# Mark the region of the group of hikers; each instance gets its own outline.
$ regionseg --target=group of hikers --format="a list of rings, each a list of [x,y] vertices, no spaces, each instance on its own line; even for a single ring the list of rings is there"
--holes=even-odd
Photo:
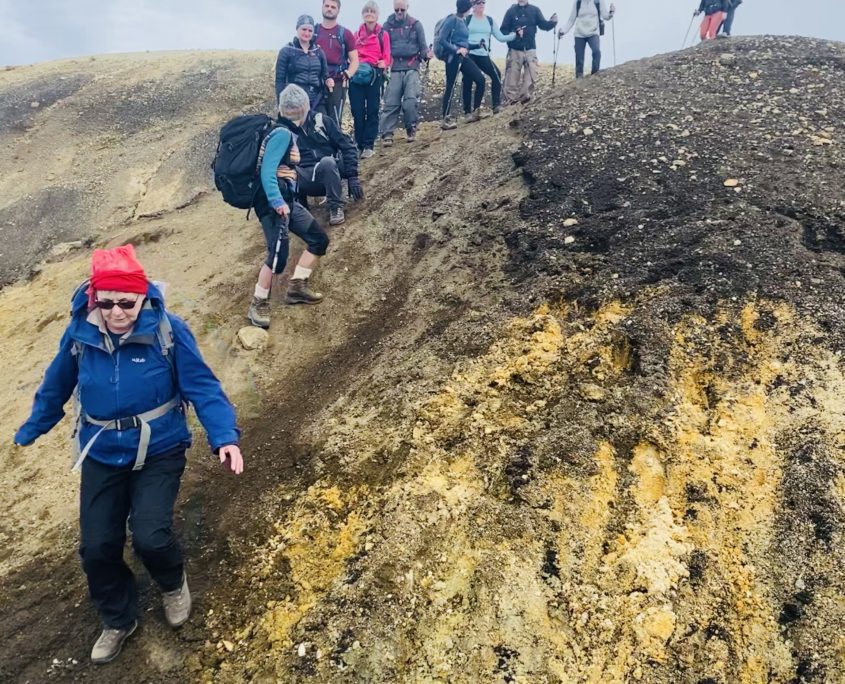
[[[71,297],[71,319],[34,399],[31,415],[15,434],[14,444],[27,447],[61,421],[67,400],[75,397],[74,465],[81,473],[79,553],[92,599],[104,625],[90,655],[95,664],[112,661],[138,625],[139,606],[134,577],[123,557],[128,525],[134,550],[162,591],[165,620],[174,628],[189,620],[192,604],[182,552],[173,528],[174,506],[192,437],[186,419],[188,404],[194,406],[212,451],[232,473],[241,474],[244,467],[235,411],[217,378],[203,359],[186,322],[166,310],[163,289],[148,278],[131,245],[93,252],[89,279]],[[557,15],[546,20],[538,8],[519,0],[507,12],[500,26],[484,12],[485,0],[456,0],[456,11],[437,24],[433,46],[427,46],[423,26],[408,14],[408,0],[394,0],[394,13],[381,25],[377,3],[367,0],[362,9],[363,22],[355,34],[337,23],[341,0],[323,0],[320,25],[304,14],[297,22],[297,37],[280,51],[276,66],[277,119],[259,115],[237,117],[223,128],[214,165],[216,184],[229,204],[256,210],[267,245],[267,256],[260,269],[248,313],[250,324],[266,329],[270,324],[270,291],[274,276],[285,271],[291,231],[306,243],[292,274],[284,299],[289,304],[317,304],[324,298],[309,287],[309,279],[330,241],[307,207],[307,197],[326,197],[330,226],[344,223],[346,197],[360,201],[364,196],[358,173],[359,159],[371,157],[377,136],[390,147],[401,114],[409,143],[417,132],[421,66],[436,56],[446,62],[446,89],[442,110],[444,130],[456,127],[448,109],[458,72],[463,75],[463,108],[469,122],[480,119],[487,76],[491,79],[493,112],[507,104],[530,101],[537,76],[536,34],[557,27]],[[604,22],[613,18],[615,8],[604,0],[577,0],[559,36],[575,28],[576,76],[583,77],[586,45],[593,51],[592,74],[600,69],[600,40]],[[720,27],[729,36],[734,11],[742,0],[701,0],[702,39],[712,38]],[[509,44],[504,80],[490,57],[491,39]],[[355,123],[354,140],[342,132],[340,124],[347,93]]]
[[[486,0],[456,0],[455,11],[436,24],[432,43],[427,42],[423,24],[409,14],[409,0],[393,0],[393,13],[381,24],[379,4],[371,0],[364,3],[361,12],[362,22],[355,32],[337,23],[341,8],[341,0],[323,0],[319,24],[308,14],[298,17],[295,38],[278,52],[275,74],[277,99],[287,85],[296,84],[308,92],[310,107],[341,123],[347,94],[354,123],[354,141],[361,159],[371,158],[379,138],[385,147],[391,146],[401,117],[408,142],[415,142],[423,84],[420,71],[433,57],[445,61],[446,85],[442,103],[442,128],[447,131],[458,127],[450,107],[458,74],[463,74],[462,98],[465,121],[475,122],[489,114],[481,108],[490,79],[492,113],[498,113],[504,105],[528,102],[534,94],[538,66],[536,38],[538,30],[551,31],[559,24],[555,13],[547,21],[540,9],[525,0],[518,0],[506,13],[500,25],[485,12]],[[589,43],[593,50],[593,73],[599,69],[600,59],[598,36],[603,32],[603,22],[612,19],[615,8],[604,0],[575,0],[569,21],[561,34],[575,28],[577,77],[583,76],[584,47]],[[508,45],[504,78],[491,56],[493,39]]]

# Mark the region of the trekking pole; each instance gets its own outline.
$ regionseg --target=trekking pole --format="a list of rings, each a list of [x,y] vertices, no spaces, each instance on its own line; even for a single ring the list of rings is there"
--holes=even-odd
[[[276,244],[271,272],[271,290],[274,281],[278,279],[276,272],[277,267],[282,244],[284,239],[287,237],[289,230],[289,219],[290,215],[283,217],[279,227],[279,232]]]
[[[612,21],[611,24],[612,37],[613,53],[613,65],[615,68],[617,64],[616,53],[615,27],[615,21]]]
[[[685,35],[684,41],[681,49],[684,49],[686,46],[687,40],[692,27],[696,17],[696,15],[694,12],[689,25],[689,26]]]
[[[459,63],[458,70],[456,74],[455,79],[452,85],[452,90],[448,94],[447,106],[444,118],[448,118],[450,116],[452,101],[454,97],[454,94],[457,89],[457,79],[459,74],[461,77],[461,85],[463,80],[463,77]],[[459,55],[457,56],[461,63],[464,58]]]
[[[556,67],[558,59],[561,39],[563,35],[561,31],[557,31],[556,40],[553,52],[554,54],[553,71],[552,86],[555,87],[556,73]]]

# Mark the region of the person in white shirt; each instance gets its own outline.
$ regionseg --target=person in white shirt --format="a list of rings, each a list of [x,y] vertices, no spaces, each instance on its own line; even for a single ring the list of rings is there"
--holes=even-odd
[[[575,38],[576,78],[583,78],[586,47],[589,44],[592,55],[592,65],[591,74],[597,73],[600,69],[601,58],[600,37],[604,32],[604,22],[611,20],[615,13],[615,4],[610,4],[609,9],[605,0],[575,0],[569,19],[564,27],[560,31],[561,36],[567,33],[574,27]]]

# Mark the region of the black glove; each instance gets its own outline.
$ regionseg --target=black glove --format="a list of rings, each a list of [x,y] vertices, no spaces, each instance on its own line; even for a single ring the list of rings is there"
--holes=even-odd
[[[349,197],[355,200],[362,200],[364,197],[364,192],[358,177],[352,177],[347,180],[348,190]]]

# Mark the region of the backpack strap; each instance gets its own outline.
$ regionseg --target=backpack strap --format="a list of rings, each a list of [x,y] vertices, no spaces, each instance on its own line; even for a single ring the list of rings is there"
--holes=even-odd
[[[163,416],[181,406],[183,411],[187,414],[187,404],[180,394],[174,353],[175,341],[172,324],[165,309],[160,319],[156,334],[160,349],[170,368],[175,392],[173,397],[162,405],[138,415],[118,420],[100,421],[87,416],[82,409],[79,384],[73,394],[74,426],[72,436],[72,470],[78,471],[96,440],[105,430],[121,430],[135,428],[140,428],[139,444],[133,470],[140,470],[144,466],[151,437],[151,429],[148,423]],[[101,427],[83,448],[80,441],[80,433],[83,421]],[[84,355],[85,345],[77,340],[72,340],[71,353],[76,360],[78,368]],[[113,350],[110,337],[106,336],[106,344],[111,354]],[[153,309],[151,303],[147,299],[142,308]]]

